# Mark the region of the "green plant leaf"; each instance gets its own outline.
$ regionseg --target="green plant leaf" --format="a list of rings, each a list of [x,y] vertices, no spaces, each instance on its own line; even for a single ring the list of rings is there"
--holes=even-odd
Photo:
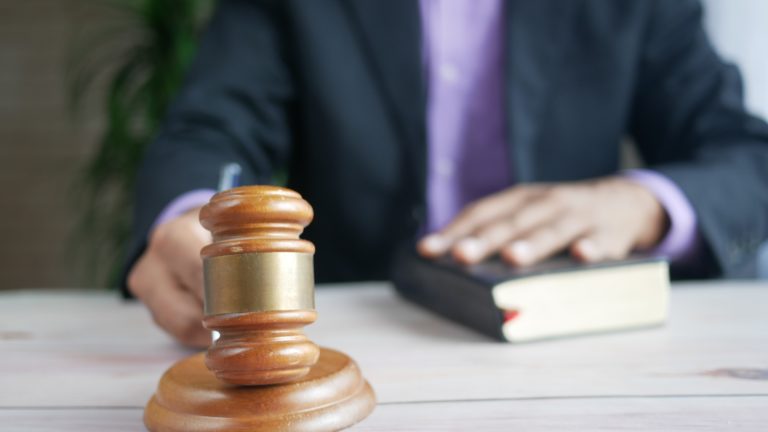
[[[74,187],[80,218],[74,237],[76,245],[84,256],[87,280],[112,286],[116,284],[130,232],[135,178],[144,150],[157,131],[168,105],[181,83],[186,69],[194,54],[199,32],[211,9],[212,0],[93,0],[100,6],[115,12],[117,19],[94,26],[82,35],[71,55],[67,70],[70,103],[74,113],[81,109],[86,97],[101,88],[105,89],[102,109],[105,125],[97,147],[84,166]]]

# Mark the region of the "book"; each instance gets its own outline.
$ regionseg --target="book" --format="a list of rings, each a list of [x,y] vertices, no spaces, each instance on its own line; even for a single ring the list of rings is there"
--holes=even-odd
[[[636,256],[624,260],[594,264],[579,263],[564,255],[528,268],[515,268],[496,258],[471,266],[464,266],[447,257],[436,260],[422,259],[415,251],[409,250],[398,254],[394,262],[392,279],[397,291],[405,298],[438,314],[497,339],[514,343],[657,326],[664,324],[668,314],[669,271],[667,262],[662,259]]]

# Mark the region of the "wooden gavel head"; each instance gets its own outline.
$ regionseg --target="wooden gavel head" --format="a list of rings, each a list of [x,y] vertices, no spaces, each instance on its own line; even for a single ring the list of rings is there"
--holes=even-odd
[[[270,186],[249,186],[235,188],[216,194],[200,212],[201,224],[212,233],[213,242],[201,250],[204,266],[205,310],[204,326],[220,333],[220,338],[211,345],[206,356],[206,365],[221,381],[238,385],[263,385],[290,382],[302,378],[317,361],[320,349],[303,334],[303,327],[315,321],[313,259],[314,245],[298,237],[313,218],[312,208],[298,193],[285,188]]]

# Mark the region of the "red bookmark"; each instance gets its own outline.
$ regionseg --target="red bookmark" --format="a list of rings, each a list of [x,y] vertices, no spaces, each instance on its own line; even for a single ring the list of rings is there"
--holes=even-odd
[[[503,310],[503,319],[504,323],[506,323],[515,319],[519,316],[520,312],[517,310]]]

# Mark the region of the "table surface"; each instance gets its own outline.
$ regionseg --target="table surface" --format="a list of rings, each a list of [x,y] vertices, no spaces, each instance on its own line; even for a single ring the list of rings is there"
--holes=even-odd
[[[356,359],[378,396],[378,406],[370,417],[352,429],[357,431],[574,430],[723,430],[768,431],[768,284],[753,282],[711,282],[675,285],[671,295],[671,318],[664,328],[516,345],[499,343],[433,315],[400,299],[386,282],[327,286],[317,288],[318,322],[306,329],[315,342],[344,351]],[[108,291],[12,291],[0,294],[0,430],[25,431],[103,431],[142,430],[142,410],[165,368],[192,352],[178,346],[154,326],[146,310],[139,303],[122,301]]]

